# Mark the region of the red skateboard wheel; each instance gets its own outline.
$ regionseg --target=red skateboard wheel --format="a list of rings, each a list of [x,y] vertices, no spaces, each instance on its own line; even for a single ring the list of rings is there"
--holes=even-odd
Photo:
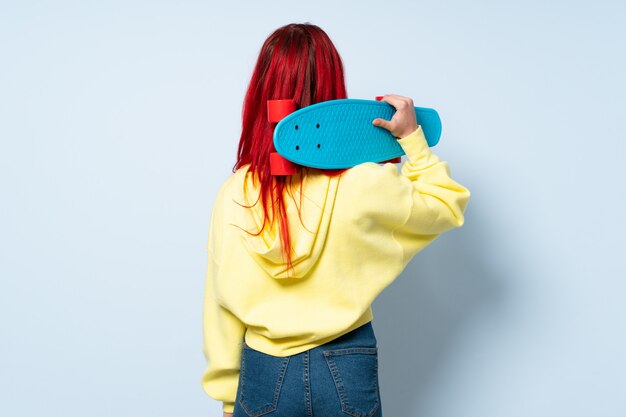
[[[282,156],[277,152],[271,152],[270,155],[270,171],[272,175],[295,175],[298,171],[298,165],[288,160]]]
[[[296,110],[296,105],[294,99],[278,99],[276,100],[267,100],[267,106],[268,120],[273,123],[277,123],[281,120],[286,116]]]

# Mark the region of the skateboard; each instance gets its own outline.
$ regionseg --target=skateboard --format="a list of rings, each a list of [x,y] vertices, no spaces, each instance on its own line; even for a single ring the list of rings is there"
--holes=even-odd
[[[379,100],[383,96],[379,96],[376,101],[360,99],[337,99],[316,103],[297,110],[293,99],[279,100],[268,100],[268,121],[278,124],[274,128],[273,140],[276,151],[270,155],[271,171],[273,175],[294,175],[297,171],[297,165],[305,166],[324,170],[329,174],[341,172],[358,164],[366,162],[399,162],[404,152],[397,140],[387,129],[371,124],[372,120],[376,118],[391,119],[396,110],[392,105]],[[417,124],[421,125],[429,147],[433,147],[438,143],[442,129],[440,117],[434,109],[414,106]]]

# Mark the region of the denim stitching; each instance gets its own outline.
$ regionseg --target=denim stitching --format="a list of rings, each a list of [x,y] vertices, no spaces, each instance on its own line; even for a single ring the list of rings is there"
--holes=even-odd
[[[309,351],[305,351],[303,356],[304,364],[304,377],[305,399],[305,403],[307,412],[307,416],[312,417],[313,413],[312,411],[311,396],[310,385],[309,376],[310,378],[309,369]]]
[[[345,401],[345,396],[343,384],[343,381],[338,374],[336,364],[333,358],[326,352],[323,352],[334,380],[337,391],[342,405]]]
[[[243,403],[244,398],[243,393],[243,389],[239,399],[239,403],[242,407],[248,416],[252,417],[256,417],[276,410],[277,404],[283,381],[285,372],[289,361],[289,357],[285,357],[282,361],[281,366],[279,370],[279,377],[275,389],[272,404],[263,408],[259,410],[255,413],[251,413]],[[242,355],[240,375],[242,387],[245,382],[245,355]],[[243,346],[251,350],[253,349],[244,343]]]
[[[273,408],[276,409],[284,378],[289,361],[290,357],[288,356],[283,359],[280,370],[279,371],[279,376],[277,384],[275,389],[273,403]]]
[[[367,353],[372,354],[377,352],[378,348],[376,347],[351,347],[347,348],[328,350],[324,351],[324,355],[337,355],[355,353]]]
[[[324,351],[323,353],[332,375],[340,400],[342,411],[356,417],[370,417],[374,415],[378,409],[380,404],[378,398],[370,414],[364,415],[351,408],[346,405],[345,387],[343,381],[338,372],[336,363],[331,355],[340,355],[354,353],[363,353],[372,354],[377,353],[378,347],[350,347],[352,348],[333,349]],[[378,371],[378,361],[376,357],[375,364],[376,374]],[[378,383],[375,379],[374,384],[378,391]]]

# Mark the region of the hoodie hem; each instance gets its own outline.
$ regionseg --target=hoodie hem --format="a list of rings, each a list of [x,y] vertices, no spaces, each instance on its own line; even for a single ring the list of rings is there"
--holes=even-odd
[[[329,342],[373,320],[373,313],[370,305],[358,319],[340,333],[336,334],[302,345],[290,347],[285,344],[281,344],[273,342],[265,337],[250,331],[246,332],[244,339],[247,345],[256,350],[274,356],[283,357],[297,354],[316,347]]]

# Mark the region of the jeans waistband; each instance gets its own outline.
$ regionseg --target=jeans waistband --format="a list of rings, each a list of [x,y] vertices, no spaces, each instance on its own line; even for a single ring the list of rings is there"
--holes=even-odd
[[[371,321],[370,321],[322,345],[318,346],[314,349],[320,350],[335,349],[339,349],[351,347],[377,347],[377,341]]]

